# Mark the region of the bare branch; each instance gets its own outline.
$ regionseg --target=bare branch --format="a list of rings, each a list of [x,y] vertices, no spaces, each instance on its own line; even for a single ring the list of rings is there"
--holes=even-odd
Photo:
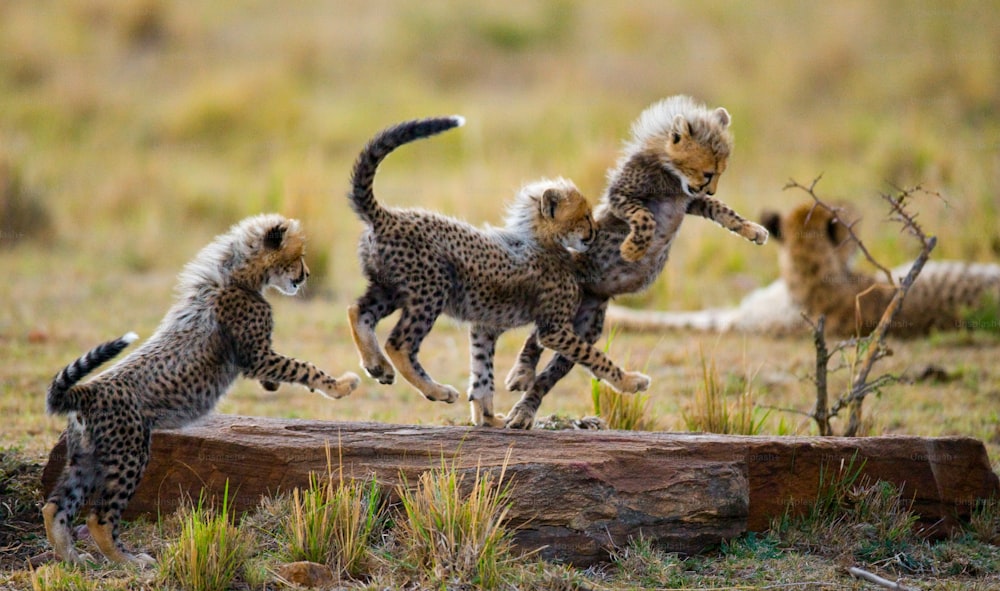
[[[829,356],[824,335],[826,316],[821,314],[813,327],[814,344],[816,349],[816,384],[817,388],[815,409],[812,415],[818,426],[820,435],[827,436],[832,435],[832,430],[829,422],[827,380],[827,367]]]
[[[816,407],[811,416],[816,421],[821,435],[832,435],[829,420],[847,405],[852,410],[844,436],[855,436],[860,428],[862,403],[867,395],[896,380],[894,376],[884,375],[868,381],[875,362],[891,353],[885,343],[885,338],[902,305],[903,300],[919,274],[936,244],[936,238],[926,234],[916,220],[917,216],[906,208],[908,199],[916,192],[925,192],[919,186],[911,190],[898,190],[895,196],[884,193],[879,196],[890,205],[889,220],[902,224],[902,229],[917,238],[921,246],[920,253],[898,286],[890,271],[875,260],[854,231],[854,223],[848,223],[837,214],[843,209],[827,205],[814,191],[821,174],[808,187],[792,180],[784,187],[804,190],[814,201],[813,212],[817,206],[838,217],[869,262],[882,271],[894,289],[893,296],[873,331],[867,337],[851,340],[859,359],[849,392],[837,400],[832,406],[828,406],[827,376],[829,372],[828,363],[832,354],[839,352],[849,345],[845,343],[838,344],[831,353],[823,335],[825,317],[821,316],[816,323],[806,318],[813,330],[815,347],[817,352],[815,383],[817,387]],[[860,298],[869,293],[874,286],[855,296],[855,309],[860,326]]]
[[[848,397],[852,403],[860,403],[871,390],[868,386],[868,378],[874,364],[880,358],[886,355],[885,340],[886,335],[902,305],[904,298],[915,281],[936,245],[936,237],[927,235],[916,221],[915,216],[905,209],[905,201],[912,193],[904,192],[897,197],[882,193],[882,197],[890,206],[893,219],[900,221],[908,232],[919,240],[921,244],[920,253],[897,288],[893,297],[883,314],[877,326],[869,336],[869,345],[862,359],[852,384],[851,391]],[[860,425],[852,421],[845,432],[845,436],[853,436]]]
[[[773,410],[786,413],[798,415],[808,418],[812,419],[813,417],[812,413],[807,412],[796,409],[791,408],[774,406],[770,405],[759,405],[759,409],[760,408],[767,410]]]

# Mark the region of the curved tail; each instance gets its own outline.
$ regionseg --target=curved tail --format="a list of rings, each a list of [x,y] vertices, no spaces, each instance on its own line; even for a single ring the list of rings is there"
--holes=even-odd
[[[349,196],[353,210],[368,224],[375,226],[385,211],[376,201],[373,191],[373,180],[377,167],[387,155],[400,146],[420,139],[432,136],[464,124],[465,119],[459,115],[450,117],[430,118],[407,121],[383,130],[370,140],[355,161],[351,177],[352,190]]]
[[[47,398],[47,413],[52,414],[64,414],[78,409],[78,402],[69,391],[77,382],[98,367],[116,356],[139,337],[134,332],[130,332],[119,338],[99,345],[80,357],[60,371],[54,378],[48,389]]]

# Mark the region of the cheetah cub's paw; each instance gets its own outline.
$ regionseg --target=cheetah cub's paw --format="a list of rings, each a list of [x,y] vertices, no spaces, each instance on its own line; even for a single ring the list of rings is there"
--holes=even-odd
[[[479,427],[503,427],[504,423],[503,416],[494,414],[492,402],[492,392],[485,397],[476,396],[474,393],[470,393],[470,406],[472,425]]]
[[[525,392],[529,390],[535,378],[535,372],[534,368],[518,363],[509,372],[505,380],[505,386],[509,391],[516,392]]]
[[[458,390],[451,386],[434,383],[425,390],[422,390],[422,394],[430,401],[442,401],[451,404],[457,401],[460,395]]]
[[[769,235],[768,231],[764,227],[752,222],[746,222],[740,230],[739,234],[746,239],[753,242],[758,245],[762,245],[767,242]]]
[[[381,384],[388,385],[393,384],[395,380],[395,374],[394,369],[388,361],[383,358],[369,365],[364,364],[362,365],[366,373]]]
[[[326,398],[331,399],[338,399],[348,395],[354,391],[360,383],[360,377],[350,371],[337,378],[327,378],[323,380],[322,387],[318,389],[309,388],[316,391]]]
[[[646,254],[647,248],[639,245],[633,240],[633,236],[630,234],[628,238],[621,244],[620,249],[621,258],[627,262],[635,262],[642,258]]]
[[[510,429],[515,429],[528,430],[532,428],[534,424],[535,413],[524,406],[517,403],[503,419],[505,428]],[[502,418],[502,415],[497,416]]]
[[[625,393],[635,393],[647,390],[651,381],[649,377],[639,372],[625,372],[624,376],[619,385],[619,391]]]

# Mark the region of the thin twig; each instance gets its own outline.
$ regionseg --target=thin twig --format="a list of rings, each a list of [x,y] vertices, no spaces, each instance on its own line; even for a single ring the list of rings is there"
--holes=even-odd
[[[756,405],[760,408],[766,410],[770,410],[803,416],[812,419],[813,415],[812,413],[803,411],[796,409],[791,408],[768,405]]]
[[[832,430],[829,423],[827,377],[827,368],[829,357],[824,335],[826,315],[820,315],[813,329],[813,333],[816,352],[816,383],[817,389],[815,409],[813,413],[813,417],[817,424],[821,435],[826,436],[832,435]]]

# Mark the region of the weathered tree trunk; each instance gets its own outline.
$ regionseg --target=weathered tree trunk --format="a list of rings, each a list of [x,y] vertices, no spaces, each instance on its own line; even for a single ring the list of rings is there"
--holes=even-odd
[[[251,509],[261,497],[307,485],[309,472],[326,472],[328,444],[336,465],[340,457],[345,476],[364,477],[374,474],[382,484],[415,483],[422,471],[448,465],[471,474],[477,469],[499,470],[511,449],[507,472],[514,489],[510,518],[518,543],[527,550],[546,546],[541,555],[584,565],[605,558],[610,545],[621,545],[640,534],[669,550],[692,554],[748,530],[762,530],[788,507],[803,508],[815,497],[821,468],[835,469],[855,456],[866,465],[863,473],[899,484],[924,522],[946,530],[970,512],[976,500],[1000,493],[983,444],[970,438],[820,438],[754,437],[603,431],[516,431],[480,428],[408,426],[214,415],[189,428],[154,433],[152,459],[127,516],[173,511],[184,496],[197,498],[203,487],[209,495],[220,495],[227,478],[237,511]],[[52,487],[65,460],[62,442],[53,451],[42,478],[46,492]]]

